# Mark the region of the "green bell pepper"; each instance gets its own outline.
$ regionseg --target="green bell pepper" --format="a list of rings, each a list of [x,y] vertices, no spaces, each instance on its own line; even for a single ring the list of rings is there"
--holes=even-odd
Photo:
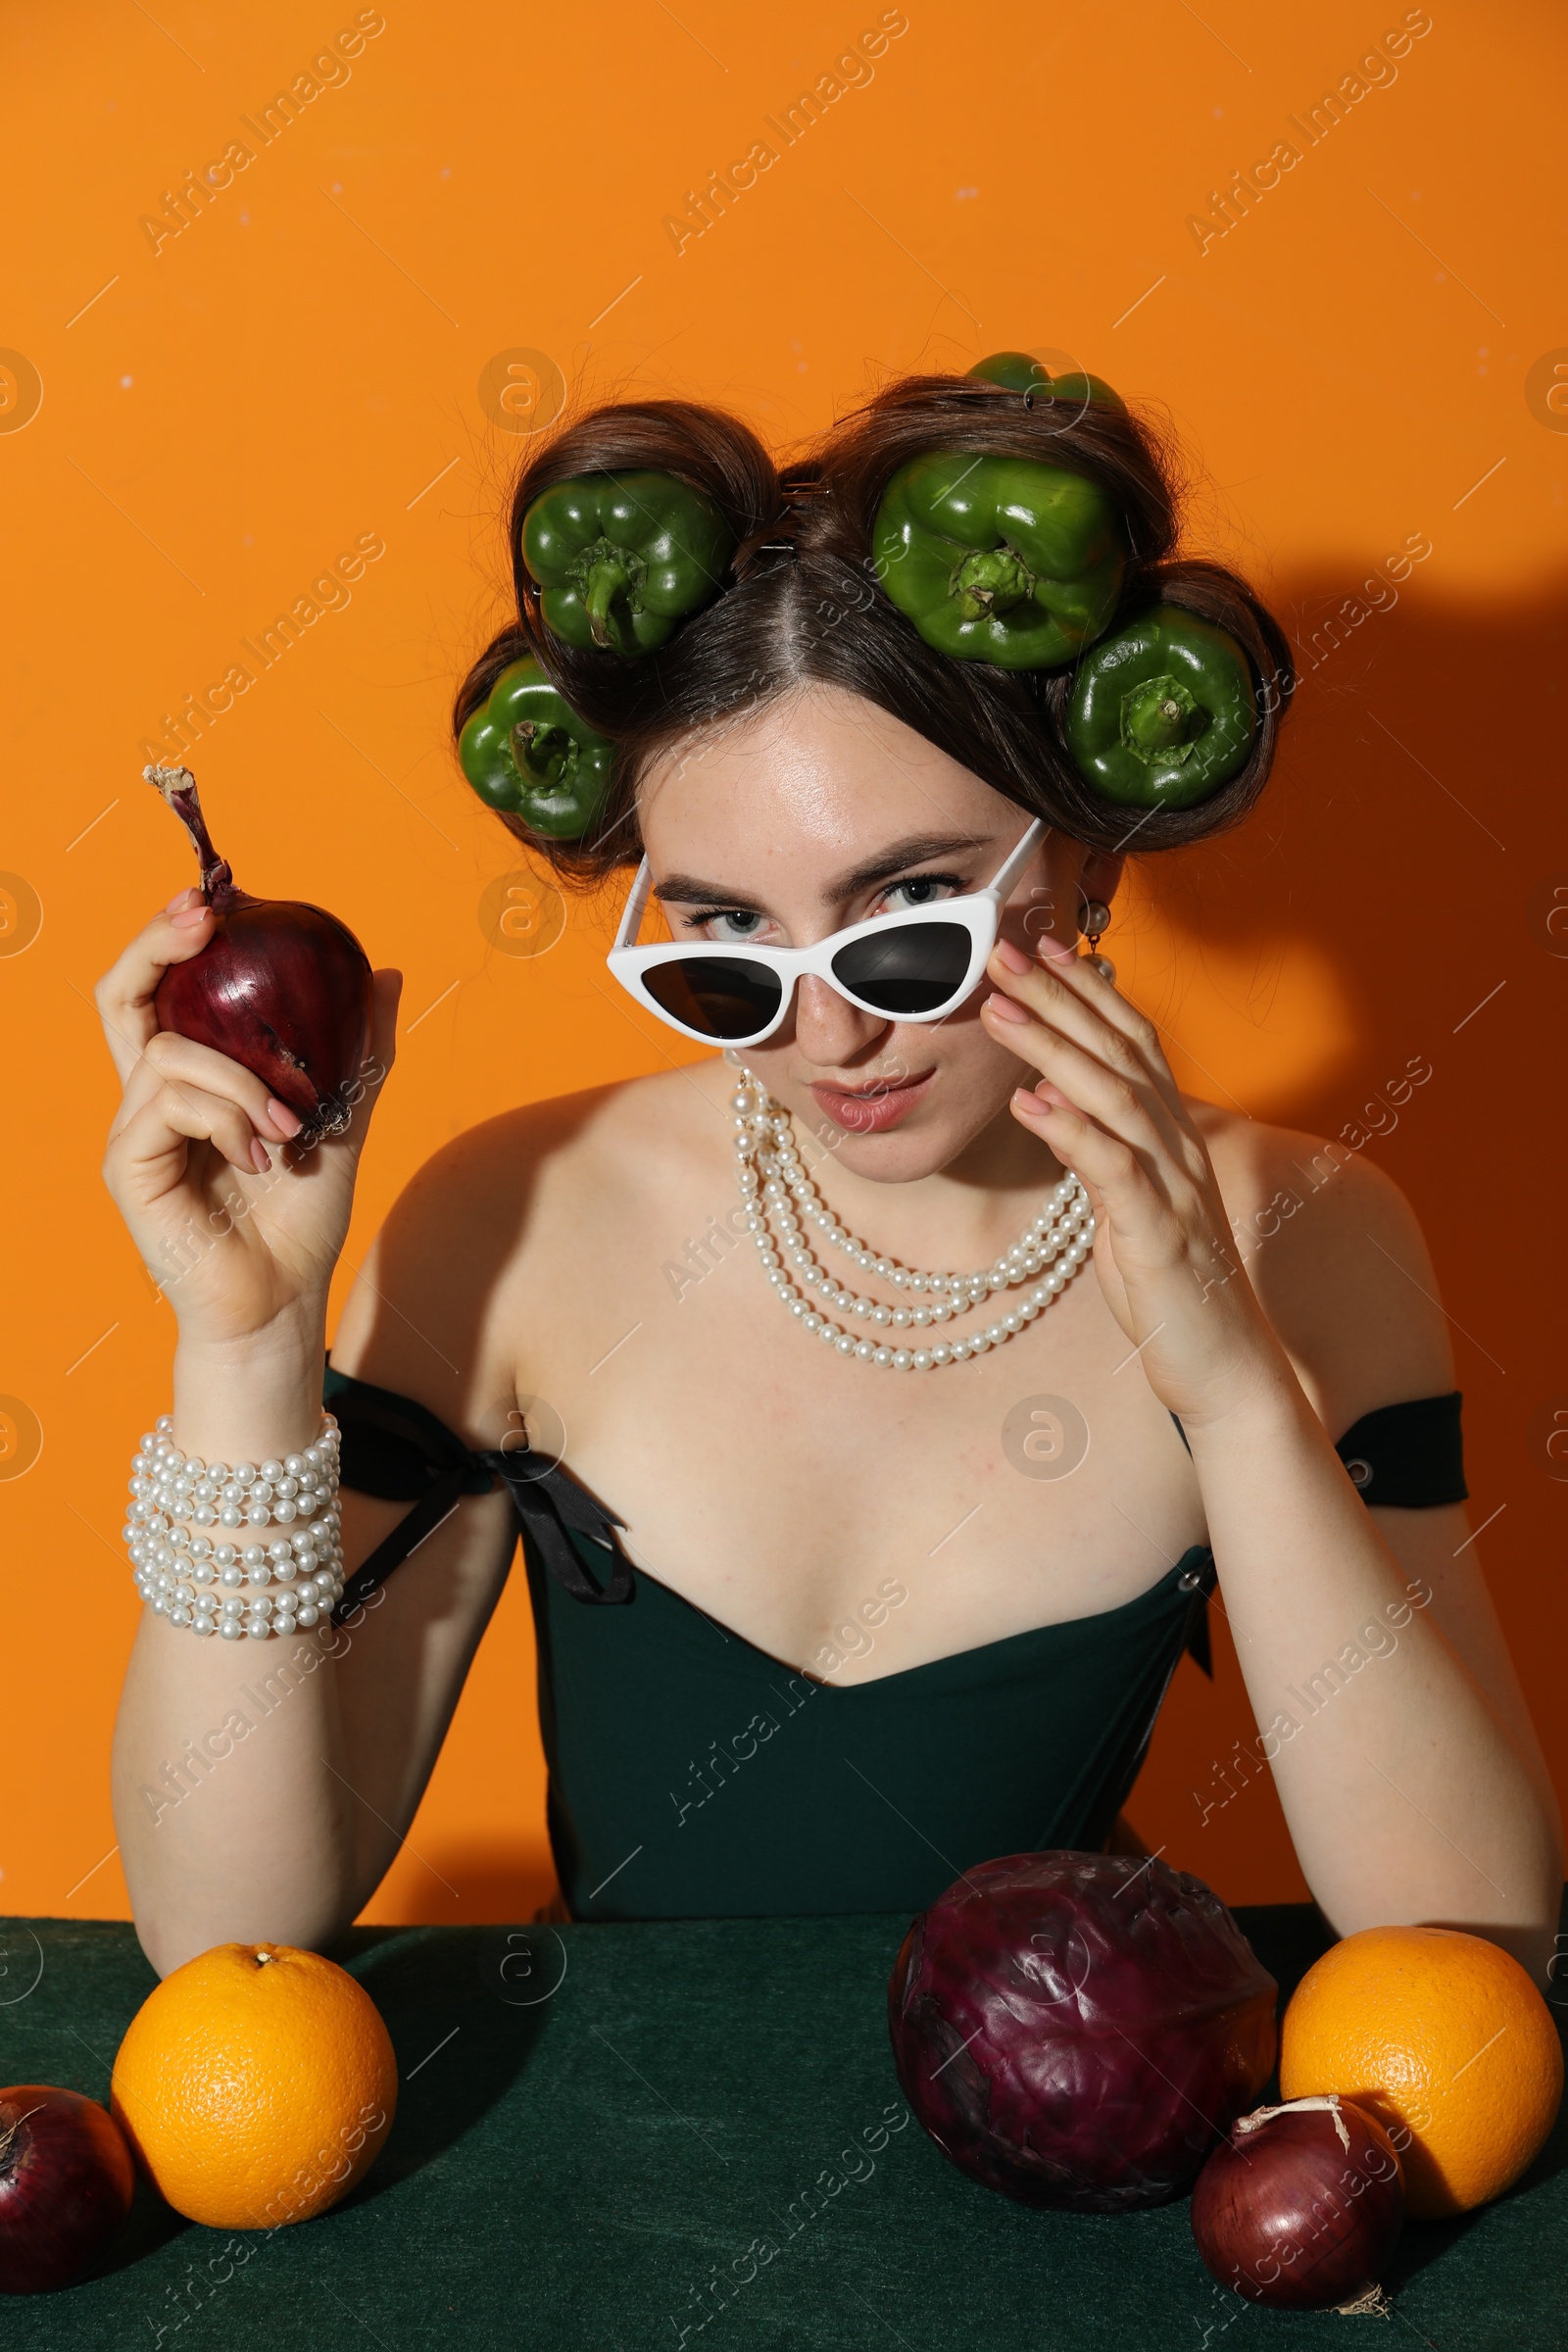
[[[610,786],[613,746],[587,726],[548,680],[538,662],[530,658],[514,662],[498,678],[485,705],[469,717],[460,737],[459,757],[465,775],[481,800],[498,811],[519,814],[532,829],[551,838],[575,839],[590,829]]]
[[[928,643],[943,653],[1013,669],[1049,668],[1069,661],[1103,630],[1114,609],[1126,565],[1125,540],[1116,505],[1102,489],[1083,476],[1031,459],[934,451],[898,469],[883,495],[872,533],[876,577]]]
[[[1096,646],[1078,669],[1065,720],[1066,745],[1080,772],[1110,800],[1133,807],[1188,808],[1203,800],[1243,766],[1256,738],[1258,719],[1251,671],[1245,652],[1228,634],[1181,608],[1159,605]]]
[[[630,659],[650,653],[669,639],[678,621],[709,604],[719,592],[736,538],[721,512],[705,494],[662,470],[574,476],[542,493],[526,510],[521,551],[528,572],[543,591],[542,615],[554,633],[576,648],[610,648]]]
[[[1001,352],[979,362],[967,371],[967,379],[992,383],[1005,390],[1035,393],[1037,401],[1080,409],[1096,403],[1125,413],[1125,405],[1118,394],[1102,379],[1080,370],[1068,371],[1054,379],[1042,364],[1022,352]]]

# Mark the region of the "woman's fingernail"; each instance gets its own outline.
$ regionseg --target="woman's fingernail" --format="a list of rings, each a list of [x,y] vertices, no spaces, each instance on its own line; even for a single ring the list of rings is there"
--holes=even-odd
[[[273,1124],[287,1137],[293,1138],[301,1131],[303,1121],[290,1107],[276,1099],[270,1098],[267,1104],[268,1115]]]
[[[995,953],[999,961],[1008,970],[1020,974],[1028,971],[1032,968],[1030,959],[1026,954],[1005,938],[999,938],[996,944]]]
[[[1030,1114],[1039,1115],[1055,1106],[1042,1101],[1038,1095],[1029,1089],[1020,1088],[1015,1090],[1012,1100],[1013,1106]]]
[[[184,908],[172,917],[172,928],[193,928],[199,926],[210,910],[205,902]]]
[[[1032,1018],[1025,1008],[1012,1000],[994,991],[986,1000],[986,1007],[995,1017],[1011,1022],[1027,1024]]]
[[[188,886],[173,896],[166,906],[166,912],[172,914],[184,907],[190,903],[196,886]]]
[[[1041,937],[1039,944],[1039,954],[1042,960],[1054,961],[1069,959],[1076,954],[1072,945],[1048,934]]]
[[[258,1173],[270,1173],[271,1164],[270,1156],[263,1142],[258,1138],[252,1138],[250,1152],[252,1162]]]

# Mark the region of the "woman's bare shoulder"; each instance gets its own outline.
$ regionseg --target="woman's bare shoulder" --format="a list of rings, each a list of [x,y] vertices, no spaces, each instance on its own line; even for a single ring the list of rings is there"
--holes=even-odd
[[[712,1061],[516,1106],[463,1131],[432,1152],[403,1186],[364,1257],[343,1308],[331,1347],[334,1366],[425,1402],[455,1427],[473,1422],[509,1380],[514,1357],[517,1297],[532,1275],[580,1258],[596,1232],[627,1239],[689,1193],[694,1174],[709,1160],[717,1176],[729,1158],[729,1073]]]
[[[1305,1132],[1268,1125],[1195,1100],[1187,1105],[1207,1146],[1231,1220],[1234,1251],[1328,1424],[1340,1431],[1376,1406],[1450,1390],[1454,1385],[1453,1357],[1438,1280],[1415,1210],[1397,1185],[1361,1151]]]

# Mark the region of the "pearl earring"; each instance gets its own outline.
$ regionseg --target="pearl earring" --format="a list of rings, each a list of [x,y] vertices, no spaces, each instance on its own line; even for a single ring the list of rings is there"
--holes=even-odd
[[[1093,899],[1086,899],[1080,928],[1081,933],[1087,940],[1090,959],[1101,974],[1108,981],[1115,981],[1115,967],[1108,956],[1099,956],[1098,951],[1100,938],[1109,926],[1111,918],[1109,907],[1103,903]]]

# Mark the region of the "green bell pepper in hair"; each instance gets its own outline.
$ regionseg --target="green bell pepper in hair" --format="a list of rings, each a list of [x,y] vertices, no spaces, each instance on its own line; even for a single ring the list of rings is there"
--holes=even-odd
[[[1034,393],[1038,402],[1081,409],[1089,405],[1102,405],[1124,413],[1125,405],[1118,394],[1102,379],[1080,370],[1068,371],[1054,379],[1042,364],[1022,352],[1001,352],[979,362],[967,371],[967,380],[988,382],[1009,391]]]
[[[534,831],[553,838],[573,839],[588,831],[609,788],[614,748],[570,710],[535,660],[523,659],[507,667],[496,682],[486,704],[470,716],[460,735],[459,760],[471,787],[490,808],[520,815]]]
[[[900,467],[884,492],[872,533],[876,577],[929,645],[946,654],[1013,669],[1044,669],[1066,662],[1102,632],[1112,613],[1125,570],[1126,546],[1117,506],[1104,491],[1083,476],[1032,459],[933,451]]]
[[[1187,808],[1205,799],[1243,766],[1256,738],[1258,719],[1251,671],[1245,652],[1230,635],[1183,609],[1161,604],[1097,645],[1082,662],[1075,679],[1064,725],[1067,747],[1081,773],[1109,799],[1126,806]]]
[[[630,659],[646,655],[667,641],[679,621],[715,599],[736,541],[728,522],[710,498],[662,470],[574,476],[545,491],[527,509],[522,529],[522,554],[528,572],[543,591],[542,615],[555,634],[576,648],[609,648]]]

